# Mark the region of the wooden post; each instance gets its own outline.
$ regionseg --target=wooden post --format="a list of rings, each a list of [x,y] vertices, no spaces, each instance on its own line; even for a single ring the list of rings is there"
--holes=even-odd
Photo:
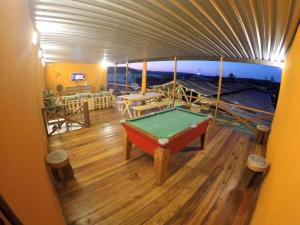
[[[51,136],[49,135],[48,126],[48,122],[47,113],[47,109],[46,108],[42,108],[42,113],[43,117],[44,125],[47,135],[47,136]]]
[[[128,94],[128,60],[126,63],[126,94]]]
[[[206,145],[207,141],[208,131],[209,125],[208,125],[204,134],[202,134],[200,138],[201,146],[201,150],[205,150],[206,149]]]
[[[130,154],[132,147],[132,143],[129,141],[125,128],[123,128],[122,133],[122,138],[123,146],[124,156],[125,160],[129,160],[130,158]]]
[[[154,153],[154,159],[155,177],[155,182],[158,186],[164,183],[165,179],[166,179],[168,164],[170,156],[170,152],[169,149],[167,149],[157,148]]]
[[[83,104],[84,108],[84,113],[85,127],[90,127],[90,119],[89,114],[88,103],[86,100]]]
[[[146,59],[143,63],[142,79],[141,90],[143,95],[144,94],[146,93],[147,75],[147,63]]]
[[[191,105],[192,103],[192,98],[193,94],[192,96],[193,92],[193,89],[190,89],[190,94],[189,98],[190,96],[189,101]]]
[[[174,68],[173,83],[173,105],[175,108],[175,103],[176,91],[176,87],[177,71],[177,58],[175,55],[174,62]]]
[[[213,123],[214,125],[216,120],[218,107],[219,104],[222,85],[222,81],[223,65],[223,58],[221,55],[220,60],[220,73],[219,75],[218,90],[216,103],[215,110]]]
[[[114,69],[114,91],[116,95],[117,92],[116,87],[117,89],[117,84],[116,81],[117,83],[116,79],[117,81],[116,77],[117,79],[116,74],[116,64],[115,62]]]

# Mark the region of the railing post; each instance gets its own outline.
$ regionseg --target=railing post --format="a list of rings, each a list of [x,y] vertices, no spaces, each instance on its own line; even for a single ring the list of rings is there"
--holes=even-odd
[[[126,94],[128,94],[128,60],[126,63]]]
[[[147,76],[147,62],[146,59],[143,63],[142,79],[141,90],[142,94],[145,94],[146,92]]]
[[[88,103],[86,100],[83,104],[84,113],[85,127],[90,127],[90,119],[89,114]]]
[[[42,108],[42,112],[44,125],[47,136],[51,136],[49,135],[48,126],[48,122],[47,113],[45,108]]]
[[[117,81],[116,76],[116,64],[115,62],[114,69],[114,91],[116,95],[117,92],[116,87],[117,89],[117,85],[116,81],[117,83],[116,79]]]
[[[176,92],[176,88],[177,72],[177,58],[175,55],[174,60],[174,68],[173,83],[173,105],[175,108],[175,102]]]
[[[220,99],[221,90],[222,86],[222,81],[223,65],[223,58],[221,55],[220,60],[220,72],[218,86],[218,90],[216,102],[214,117],[213,124],[215,124],[216,119],[217,115],[218,107]]]

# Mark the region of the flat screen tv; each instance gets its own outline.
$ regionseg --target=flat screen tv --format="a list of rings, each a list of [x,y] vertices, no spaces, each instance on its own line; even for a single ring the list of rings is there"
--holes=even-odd
[[[85,73],[79,72],[75,72],[71,73],[71,80],[74,81],[80,81],[84,80],[85,75],[83,74]]]

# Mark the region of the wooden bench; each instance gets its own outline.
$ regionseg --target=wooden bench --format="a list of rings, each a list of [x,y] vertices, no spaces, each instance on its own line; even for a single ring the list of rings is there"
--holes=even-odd
[[[71,95],[79,93],[92,93],[93,89],[91,85],[83,85],[81,86],[75,86],[65,87],[65,95]]]
[[[142,111],[146,111],[147,110],[160,108],[165,107],[169,107],[173,102],[174,101],[167,99],[169,100],[163,100],[158,102],[142,105],[132,107],[132,108],[134,111],[134,117],[138,116],[136,115],[140,116]]]

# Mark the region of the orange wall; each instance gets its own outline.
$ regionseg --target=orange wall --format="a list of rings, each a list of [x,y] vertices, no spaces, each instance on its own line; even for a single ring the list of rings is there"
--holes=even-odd
[[[46,82],[46,87],[56,91],[56,86],[59,84],[63,85],[64,89],[66,87],[84,85],[93,85],[93,92],[97,92],[101,86],[107,86],[107,68],[103,68],[98,64],[84,64],[62,63],[51,63],[46,66],[45,74]],[[81,81],[71,81],[71,72],[81,72],[85,73],[85,80]]]
[[[252,225],[299,225],[300,223],[300,160],[300,62],[300,27],[298,31],[288,55],[282,77],[281,88],[277,107],[267,148],[267,159],[271,162],[271,167],[262,187],[257,204],[252,223]]]
[[[61,225],[65,224],[64,218],[45,163],[45,156],[47,152],[47,141],[44,130],[41,112],[42,100],[42,90],[44,86],[43,73],[43,68],[37,55],[37,47],[32,44],[32,26],[31,19],[28,8],[28,1],[12,0],[1,1],[0,14],[0,79],[1,77],[0,88],[1,92],[0,99],[1,106],[0,111],[1,140],[0,145],[0,192],[20,220],[27,225]]]

